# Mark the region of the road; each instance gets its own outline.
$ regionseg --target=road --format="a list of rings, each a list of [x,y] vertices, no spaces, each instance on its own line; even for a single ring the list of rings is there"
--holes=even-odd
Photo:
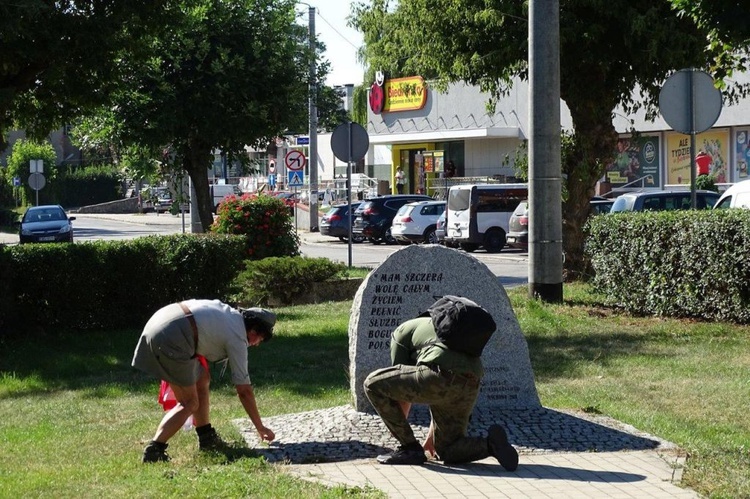
[[[504,286],[511,286],[524,284],[528,283],[528,257],[527,253],[511,249],[506,249],[499,253],[489,254],[480,250],[471,254],[486,265],[498,277]],[[323,257],[349,264],[348,244],[340,242],[333,238],[327,238],[318,234],[303,234],[302,255],[313,257]],[[367,267],[374,268],[387,258],[391,254],[403,247],[396,245],[373,245],[369,243],[352,244],[352,252],[351,265],[357,267]]]
[[[70,213],[77,218],[73,223],[74,229],[74,238],[77,243],[98,240],[121,240],[150,235],[182,233],[183,229],[183,221],[181,217],[167,214],[88,214]],[[528,257],[527,253],[512,249],[506,249],[499,253],[488,254],[480,250],[471,255],[484,263],[498,277],[504,286],[522,285],[528,283]],[[349,254],[348,245],[334,238],[322,236],[318,233],[300,232],[301,254],[311,257],[322,257],[349,264]],[[352,266],[375,268],[389,255],[402,247],[397,245],[373,245],[369,243],[352,245]],[[13,244],[18,242],[18,236],[14,234],[0,234],[0,243]],[[188,216],[184,222],[185,231],[189,231],[190,221]]]

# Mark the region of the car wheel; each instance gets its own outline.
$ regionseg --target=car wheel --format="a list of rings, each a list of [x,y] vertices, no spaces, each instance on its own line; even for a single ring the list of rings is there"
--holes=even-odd
[[[341,236],[339,236],[338,239],[342,242],[347,242],[348,238]]]
[[[439,242],[435,231],[436,227],[432,226],[426,229],[424,233],[424,243],[427,244],[438,244]]]
[[[368,238],[369,242],[375,245],[379,245],[382,241],[380,239],[372,238]]]
[[[500,252],[505,245],[506,239],[505,234],[502,230],[498,229],[492,229],[487,231],[484,237],[484,241],[483,245],[485,249],[488,253],[495,253]]]
[[[478,249],[478,245],[477,244],[469,243],[462,243],[459,245],[461,249],[469,253],[471,253],[477,250]]]
[[[391,233],[391,229],[389,227],[386,232],[384,236],[384,241],[385,239],[386,244],[392,245],[397,243],[396,239],[392,237]]]
[[[352,237],[352,243],[358,244],[363,242],[367,239],[365,237],[361,235],[353,234]]]

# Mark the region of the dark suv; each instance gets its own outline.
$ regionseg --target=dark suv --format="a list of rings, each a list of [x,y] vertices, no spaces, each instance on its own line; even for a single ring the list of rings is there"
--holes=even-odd
[[[362,203],[355,212],[356,217],[352,230],[354,234],[362,235],[375,245],[384,242],[391,245],[396,243],[390,232],[392,222],[395,215],[401,206],[411,202],[429,200],[433,200],[429,196],[406,194],[404,195],[385,195],[369,199]]]

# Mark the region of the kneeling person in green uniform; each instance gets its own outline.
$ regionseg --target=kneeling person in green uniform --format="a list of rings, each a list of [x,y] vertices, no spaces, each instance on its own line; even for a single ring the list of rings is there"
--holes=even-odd
[[[490,425],[487,437],[468,437],[467,432],[470,417],[475,405],[484,371],[480,357],[449,348],[439,338],[435,328],[444,325],[433,317],[420,317],[404,322],[394,332],[391,339],[391,366],[372,372],[364,382],[365,394],[391,433],[400,443],[399,449],[390,454],[378,456],[377,461],[383,464],[423,464],[426,460],[425,450],[446,463],[462,463],[476,461],[493,455],[506,470],[514,471],[518,464],[518,452],[509,444],[506,432],[500,425]],[[429,405],[432,420],[424,448],[417,440],[407,419],[412,403],[420,403]],[[487,337],[494,332],[495,325],[488,313],[466,298],[446,296],[430,308],[431,313],[441,301],[450,298],[475,307],[488,316],[491,329]]]

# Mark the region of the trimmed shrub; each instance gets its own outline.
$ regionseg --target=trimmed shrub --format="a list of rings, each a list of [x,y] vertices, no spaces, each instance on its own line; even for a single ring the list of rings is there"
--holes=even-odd
[[[346,264],[333,262],[325,258],[293,257],[274,257],[256,261],[247,261],[245,270],[238,275],[233,284],[236,291],[233,299],[237,302],[247,306],[266,305],[271,297],[276,297],[285,303],[291,303],[294,297],[305,292],[312,282],[322,282],[333,278],[347,269]]]
[[[123,197],[120,174],[117,168],[111,165],[97,165],[83,168],[77,168],[62,173],[57,183],[57,196],[59,204],[69,207],[77,207],[113,201]]]
[[[246,242],[246,255],[248,259],[258,260],[270,257],[295,256],[299,254],[299,238],[295,230],[288,208],[283,201],[268,195],[252,195],[246,194],[242,196],[228,196],[220,205],[217,218],[211,229],[214,233],[244,235]]]
[[[623,307],[632,313],[678,317],[693,317],[750,324],[750,210],[718,210],[623,213],[595,217],[590,220],[587,229],[589,233],[585,247],[595,273],[592,283],[596,289],[604,294],[609,304]]]
[[[190,298],[227,299],[234,279],[241,269],[244,252],[244,238],[232,236],[179,234],[167,236],[150,236],[127,241],[99,241],[90,243],[19,245],[0,248],[0,303],[0,331],[53,331],[57,328],[86,330],[91,329],[140,327],[159,308],[170,303]]]

